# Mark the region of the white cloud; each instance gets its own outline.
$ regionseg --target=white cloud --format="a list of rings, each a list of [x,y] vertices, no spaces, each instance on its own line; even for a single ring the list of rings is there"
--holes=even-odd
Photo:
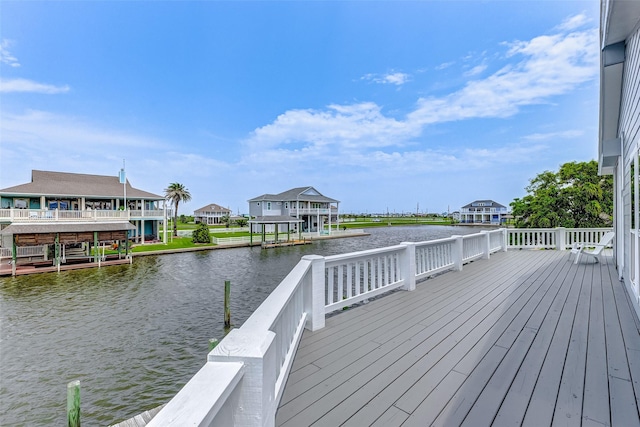
[[[27,92],[49,94],[67,93],[70,89],[68,85],[58,86],[40,83],[25,79],[18,78],[20,79],[0,79],[0,93],[19,92]]]
[[[291,110],[281,115],[272,123],[255,130],[247,142],[253,149],[257,149],[282,145],[295,144],[308,148],[313,146],[317,149],[330,146],[353,147],[351,148],[379,147],[393,145],[419,134],[420,129],[411,123],[384,116],[381,111],[381,107],[373,103],[362,103],[350,105],[329,105],[325,111],[311,110]]]
[[[485,64],[481,64],[472,68],[464,74],[465,76],[469,77],[474,76],[480,74],[487,69],[487,65]]]
[[[509,57],[523,57],[521,61],[508,65],[484,79],[472,81],[459,91],[440,98],[421,98],[415,111],[409,114],[408,119],[423,124],[439,123],[472,118],[493,117],[507,117],[517,113],[521,106],[537,104],[547,102],[551,97],[564,94],[581,84],[593,80],[598,74],[598,32],[596,29],[564,35],[540,36],[525,42],[520,41],[510,44]]]
[[[400,86],[406,83],[410,80],[410,76],[406,73],[394,72],[383,75],[369,74],[362,77],[361,80],[367,80],[372,81],[376,83],[383,84],[391,84],[395,85]]]
[[[445,62],[435,67],[436,70],[442,70],[450,67],[456,63],[454,62]]]
[[[563,31],[572,31],[576,29],[581,27],[590,22],[590,21],[585,14],[580,14],[573,16],[569,17],[562,22],[557,28],[558,30]]]
[[[19,67],[20,65],[19,61],[9,51],[9,49],[13,44],[12,40],[4,39],[0,43],[0,62],[8,65],[12,67]]]
[[[537,133],[529,135],[524,136],[523,139],[528,140],[534,141],[538,141],[554,139],[569,139],[579,137],[584,135],[584,131],[580,130],[569,130],[565,131],[546,133]]]

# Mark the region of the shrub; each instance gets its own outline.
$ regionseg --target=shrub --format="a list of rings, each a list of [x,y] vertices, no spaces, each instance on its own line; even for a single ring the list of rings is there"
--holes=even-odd
[[[196,229],[192,233],[192,239],[193,243],[211,243],[211,237],[209,231],[209,229],[207,225],[203,223],[199,223]]]

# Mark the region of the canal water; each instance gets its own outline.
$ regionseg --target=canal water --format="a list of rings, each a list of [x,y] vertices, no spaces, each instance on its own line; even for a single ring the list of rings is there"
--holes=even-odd
[[[331,255],[393,245],[405,241],[421,241],[477,232],[466,227],[410,226],[371,228],[370,236],[318,241],[310,245],[263,250],[257,247],[229,249],[134,258],[134,264],[0,279],[0,426],[48,426],[66,424],[66,384],[74,380],[81,380],[81,418],[84,426],[106,425],[118,422],[167,402],[205,364],[209,338],[222,339],[224,335],[223,300],[225,279],[231,281],[231,313],[233,327],[239,327],[299,261],[306,254]]]

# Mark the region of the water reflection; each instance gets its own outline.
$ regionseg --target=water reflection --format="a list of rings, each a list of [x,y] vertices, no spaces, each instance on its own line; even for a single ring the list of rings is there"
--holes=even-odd
[[[223,300],[225,279],[231,281],[231,313],[233,325],[238,328],[305,254],[331,255],[392,245],[405,241],[420,241],[474,232],[467,228],[422,226],[418,227],[385,227],[371,230],[368,237],[320,241],[310,245],[263,250],[253,247],[135,258],[134,264],[0,279],[1,372],[0,387],[0,425],[65,425],[66,383],[77,379],[81,381],[82,420],[84,425],[105,425],[131,417],[168,401],[205,362],[210,337],[221,339],[224,335]]]

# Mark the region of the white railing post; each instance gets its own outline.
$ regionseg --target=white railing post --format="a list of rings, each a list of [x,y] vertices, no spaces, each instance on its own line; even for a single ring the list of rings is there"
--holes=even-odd
[[[453,246],[453,251],[454,271],[462,271],[463,267],[464,250],[463,246],[464,246],[463,236],[459,235],[455,235],[451,238],[455,238],[455,242]]]
[[[238,427],[273,427],[275,423],[276,404],[275,399],[276,368],[275,339],[275,333],[271,331],[243,331],[234,328],[208,355],[208,362],[242,362],[246,370],[241,382],[237,404],[234,409],[234,425]]]
[[[503,252],[507,252],[508,250],[508,243],[509,245],[508,237],[509,233],[507,228],[503,228],[501,229],[502,233],[502,248],[501,248]]]
[[[409,291],[414,291],[416,288],[416,259],[415,254],[416,250],[416,246],[415,242],[403,242],[400,244],[405,246],[405,250],[401,253],[401,273],[405,283],[402,289]]]
[[[324,328],[325,324],[325,258],[317,255],[305,255],[301,260],[311,261],[311,267],[310,284],[306,285],[304,301],[304,308],[308,318],[305,328],[309,330],[314,331]]]
[[[566,248],[566,228],[562,227],[557,227],[556,230],[556,250],[559,250],[564,251]]]
[[[485,259],[490,259],[491,245],[490,238],[490,234],[487,230],[482,230],[481,233],[484,237],[484,240],[482,244],[483,245],[483,249],[482,250],[483,254],[482,258]]]

